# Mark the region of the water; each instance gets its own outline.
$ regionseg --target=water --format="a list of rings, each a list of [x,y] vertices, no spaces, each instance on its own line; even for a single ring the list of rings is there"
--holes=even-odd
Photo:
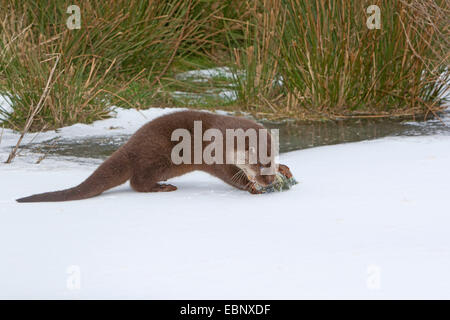
[[[319,146],[375,139],[390,136],[415,136],[434,135],[438,134],[445,135],[450,135],[450,113],[443,116],[446,121],[434,120],[418,122],[404,121],[397,119],[365,119],[317,122],[284,122],[280,123],[274,122],[263,122],[267,128],[278,128],[280,131],[280,153],[296,150]]]
[[[319,146],[374,139],[389,136],[418,136],[439,134],[444,135],[450,135],[450,111],[440,116],[444,121],[444,123],[439,120],[431,120],[424,122],[411,122],[394,119],[366,119],[319,122],[312,122],[304,121],[300,122],[288,121],[275,122],[269,121],[260,121],[268,128],[278,128],[280,132],[280,153]],[[101,136],[76,139],[56,139],[50,140],[43,144],[32,144],[23,146],[23,148],[41,154],[103,159],[110,155],[128,140],[130,135],[114,136]]]

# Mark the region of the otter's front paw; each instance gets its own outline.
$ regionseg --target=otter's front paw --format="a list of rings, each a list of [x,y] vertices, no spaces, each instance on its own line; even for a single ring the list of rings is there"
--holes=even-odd
[[[278,172],[279,172],[285,176],[285,177],[289,179],[293,177],[293,175],[290,170],[288,166],[281,164],[279,164]]]

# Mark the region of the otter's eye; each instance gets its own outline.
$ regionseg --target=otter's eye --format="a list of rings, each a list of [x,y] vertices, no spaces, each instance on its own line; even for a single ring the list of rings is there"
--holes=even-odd
[[[256,148],[254,147],[250,147],[249,150],[250,153],[254,154],[256,152]]]

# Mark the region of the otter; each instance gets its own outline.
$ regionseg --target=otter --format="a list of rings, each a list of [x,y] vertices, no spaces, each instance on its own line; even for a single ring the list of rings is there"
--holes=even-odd
[[[160,182],[194,171],[200,170],[210,174],[222,180],[233,187],[255,194],[260,193],[255,187],[255,183],[261,186],[269,186],[274,182],[276,172],[272,174],[261,174],[261,169],[266,168],[272,164],[263,164],[258,156],[256,163],[249,163],[249,154],[255,151],[249,146],[248,138],[245,142],[245,163],[241,164],[235,163],[185,163],[175,164],[171,157],[174,148],[178,142],[173,140],[172,135],[175,130],[180,128],[194,134],[194,122],[199,121],[205,129],[217,129],[225,135],[226,129],[264,129],[263,126],[249,119],[206,112],[189,110],[170,113],[154,119],[143,126],[122,146],[101,164],[87,179],[77,186],[63,190],[38,194],[15,200],[20,203],[29,202],[49,202],[79,200],[94,197],[109,189],[122,184],[129,180],[132,188],[138,192],[168,192],[177,190],[176,186]],[[286,165],[276,164],[276,171],[280,172],[289,177],[293,176]],[[212,141],[202,141],[202,148],[207,147]],[[268,144],[271,144],[270,135],[267,135]]]

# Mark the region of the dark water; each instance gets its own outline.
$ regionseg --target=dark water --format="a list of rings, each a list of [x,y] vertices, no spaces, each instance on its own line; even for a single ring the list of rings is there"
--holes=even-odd
[[[416,136],[440,134],[445,135],[450,135],[450,113],[441,115],[445,123],[438,120],[433,120],[418,122],[402,121],[397,119],[359,120],[351,120],[316,122],[301,122],[285,121],[281,122],[261,121],[267,128],[278,128],[280,132],[280,152],[285,152],[319,146],[374,139],[389,136]],[[89,137],[78,139],[53,139],[41,144],[32,144],[23,146],[24,148],[41,154],[69,156],[88,158],[106,158],[129,139],[129,135]]]
[[[349,120],[318,122],[285,122],[281,123],[267,122],[263,124],[268,128],[278,128],[280,131],[280,152],[285,152],[319,146],[375,139],[390,136],[415,136],[434,135],[438,134],[445,135],[450,135],[450,121],[433,120],[420,122],[402,121],[398,119],[360,119],[356,120]],[[450,115],[444,115],[446,118],[450,119]]]

